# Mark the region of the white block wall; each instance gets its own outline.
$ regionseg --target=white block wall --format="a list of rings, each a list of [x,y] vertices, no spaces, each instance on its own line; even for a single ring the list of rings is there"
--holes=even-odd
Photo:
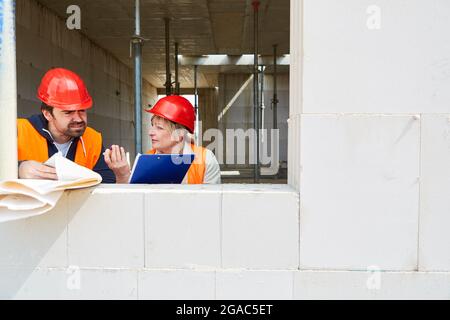
[[[381,30],[367,30],[367,7],[374,2],[363,0],[343,0],[337,4],[332,0],[291,1],[291,52],[289,142],[289,186],[271,185],[177,186],[103,186],[89,190],[67,192],[56,208],[45,215],[0,225],[0,298],[207,299],[450,299],[450,227],[449,210],[450,110],[448,66],[449,46],[445,41],[450,25],[450,5],[446,0],[377,1],[381,14]]]
[[[293,297],[300,298],[358,297],[363,298],[414,298],[421,286],[423,297],[447,296],[450,291],[448,276],[450,269],[449,198],[450,122],[450,82],[448,62],[450,47],[446,41],[450,27],[450,2],[443,0],[382,1],[356,0],[305,0],[291,2],[291,57],[289,139],[289,184],[300,192],[300,270],[310,270],[296,275]],[[361,283],[370,268],[381,270],[386,288],[369,292]],[[374,8],[380,13],[379,28],[368,28],[374,20]],[[347,275],[349,279],[343,289],[341,280]]]
[[[419,256],[419,270],[424,271],[448,271],[450,268],[450,237],[448,231],[450,227],[450,199],[449,195],[450,185],[450,114],[427,114],[422,117],[421,164],[420,221]]]
[[[97,45],[77,30],[69,30],[66,26],[66,22],[34,0],[17,0],[16,5],[17,35],[17,48],[18,112],[19,117],[27,117],[33,114],[40,113],[40,102],[36,96],[37,89],[45,72],[54,67],[63,67],[71,70],[79,74],[86,84],[94,102],[88,113],[88,125],[102,133],[104,145],[108,147],[115,143],[123,146],[134,155],[135,148],[134,141],[135,132],[134,125],[134,85],[133,70],[111,54]],[[148,104],[153,104],[157,94],[156,89],[143,78],[143,108]],[[144,123],[142,136],[144,149],[149,145],[148,130],[148,116],[142,111]]]
[[[413,116],[302,115],[301,157],[302,169],[301,181],[300,238],[301,266],[310,269],[320,269],[365,270],[368,266],[376,265],[385,270],[417,270],[417,258],[419,207],[419,139],[420,119]]]
[[[303,4],[304,90],[303,113],[449,113],[450,90],[448,90],[450,83],[448,59],[450,53],[450,45],[442,39],[447,38],[450,25],[450,3],[445,0],[344,0],[339,2],[331,0],[302,0]],[[379,29],[370,29],[374,24],[373,5],[380,12]]]
[[[56,208],[41,216],[0,224],[0,298],[143,298],[201,298],[230,297],[240,286],[249,286],[247,295],[251,294],[253,285],[263,281],[260,289],[269,289],[275,286],[289,299],[292,290],[284,287],[285,283],[292,287],[292,271],[297,270],[299,249],[298,220],[299,205],[297,192],[286,185],[260,186],[219,185],[215,186],[137,186],[103,185],[95,188],[66,192]],[[79,289],[73,289],[74,277],[79,274]],[[244,270],[255,270],[241,283],[241,274],[247,277]],[[269,277],[266,285],[265,276]],[[277,284],[279,278],[284,280]]]
[[[309,270],[302,261],[302,234],[309,221],[299,221],[299,198],[296,190],[284,185],[162,186],[129,186],[103,185],[96,188],[66,192],[56,208],[42,216],[0,224],[0,298],[5,299],[324,299],[332,298],[357,299],[450,299],[450,270],[419,272],[408,271],[409,266],[396,263],[411,254],[417,264],[417,253],[400,252],[400,257],[392,258],[388,248],[383,257],[385,264],[368,270],[363,262],[359,268],[347,267],[341,271],[329,270],[327,263],[346,261],[356,264],[368,258],[369,254],[360,257],[354,252],[339,252],[342,243],[349,235],[339,237],[338,232],[331,232],[337,253],[331,254],[329,262],[318,254],[321,270]],[[337,229],[351,232],[344,224],[335,223]],[[408,241],[417,239],[406,239],[402,249],[407,252]],[[423,254],[433,253],[433,249],[425,248]],[[399,266],[396,271],[389,271],[389,266]],[[370,233],[365,240],[369,245]]]

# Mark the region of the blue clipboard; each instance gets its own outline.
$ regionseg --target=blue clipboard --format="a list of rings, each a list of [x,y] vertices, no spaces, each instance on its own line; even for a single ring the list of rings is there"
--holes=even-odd
[[[195,154],[157,154],[137,154],[133,167],[129,183],[132,184],[180,184],[182,181],[195,157]]]

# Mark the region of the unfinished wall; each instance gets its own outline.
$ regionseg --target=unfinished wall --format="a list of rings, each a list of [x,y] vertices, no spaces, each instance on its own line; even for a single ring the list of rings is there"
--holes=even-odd
[[[8,298],[239,299],[308,299],[312,298],[357,299],[450,299],[450,222],[449,209],[450,113],[448,91],[441,89],[449,85],[447,61],[450,48],[443,40],[450,29],[450,6],[445,0],[380,1],[382,29],[370,30],[366,28],[367,8],[372,2],[361,0],[297,0],[291,2],[291,52],[289,138],[289,181],[291,185],[151,186],[101,186],[95,189],[67,192],[54,210],[42,216],[0,224],[0,249],[0,297]],[[367,88],[378,89],[375,95]]]
[[[42,77],[49,68],[56,67],[63,67],[71,70],[79,74],[85,82],[93,98],[94,104],[88,115],[89,125],[102,133],[105,147],[118,143],[134,154],[134,109],[133,70],[118,60],[113,56],[76,30],[69,30],[66,26],[66,22],[35,1],[31,0],[18,0],[16,5],[17,33],[17,48],[18,112],[19,117],[25,117],[39,112],[40,101],[36,97],[36,91]],[[143,103],[156,97],[156,90],[144,80],[143,87]],[[145,133],[143,136],[144,144],[149,144]]]
[[[300,219],[300,268],[319,270],[366,270],[373,265],[381,270],[402,271],[450,271],[450,221],[449,217],[450,203],[449,191],[450,185],[450,72],[449,65],[450,47],[446,40],[450,26],[450,2],[442,0],[378,1],[355,0],[335,1],[329,0],[292,1],[292,42],[290,140],[290,184],[298,188],[301,196]],[[303,16],[303,23],[294,18]],[[295,39],[303,37],[302,43]],[[433,282],[430,274],[430,288]]]
[[[202,124],[202,133],[203,135],[207,129],[212,128],[218,128],[218,123],[217,119],[218,111],[218,90],[215,88],[198,88],[198,105],[200,109],[199,114],[200,119]],[[208,145],[207,141],[204,145]]]
[[[169,186],[133,186],[105,185],[92,189],[66,192],[54,210],[40,216],[0,224],[0,264],[0,299],[309,299],[313,298],[402,299],[450,299],[450,272],[386,272],[309,270],[302,268],[299,247],[299,222],[308,227],[308,223],[299,219],[299,196],[295,190],[286,185],[228,185],[214,186],[185,185]],[[354,253],[341,256],[351,262]],[[386,259],[396,260],[387,253]],[[432,253],[433,249],[427,247],[426,252]]]

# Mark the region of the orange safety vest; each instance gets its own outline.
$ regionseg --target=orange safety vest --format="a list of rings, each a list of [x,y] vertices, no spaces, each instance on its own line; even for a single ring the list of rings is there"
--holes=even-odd
[[[17,119],[18,137],[18,161],[32,160],[40,162],[44,162],[49,158],[48,151],[47,139],[40,134],[27,119]],[[75,157],[75,163],[88,168],[92,170],[100,157],[102,146],[102,137],[100,133],[89,127],[87,127],[82,137],[78,140]]]
[[[207,149],[202,147],[191,144],[191,147],[195,155],[194,160],[189,169],[187,173],[187,184],[202,184],[204,179],[206,168],[206,155]],[[155,154],[157,150],[152,149],[147,152],[147,154]]]

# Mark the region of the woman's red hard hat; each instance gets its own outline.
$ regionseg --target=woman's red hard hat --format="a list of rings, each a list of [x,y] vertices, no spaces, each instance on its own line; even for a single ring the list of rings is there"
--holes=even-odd
[[[172,95],[161,98],[151,109],[145,111],[182,125],[186,127],[190,133],[194,132],[195,115],[194,108],[190,102],[185,98],[181,96],[175,95]]]

